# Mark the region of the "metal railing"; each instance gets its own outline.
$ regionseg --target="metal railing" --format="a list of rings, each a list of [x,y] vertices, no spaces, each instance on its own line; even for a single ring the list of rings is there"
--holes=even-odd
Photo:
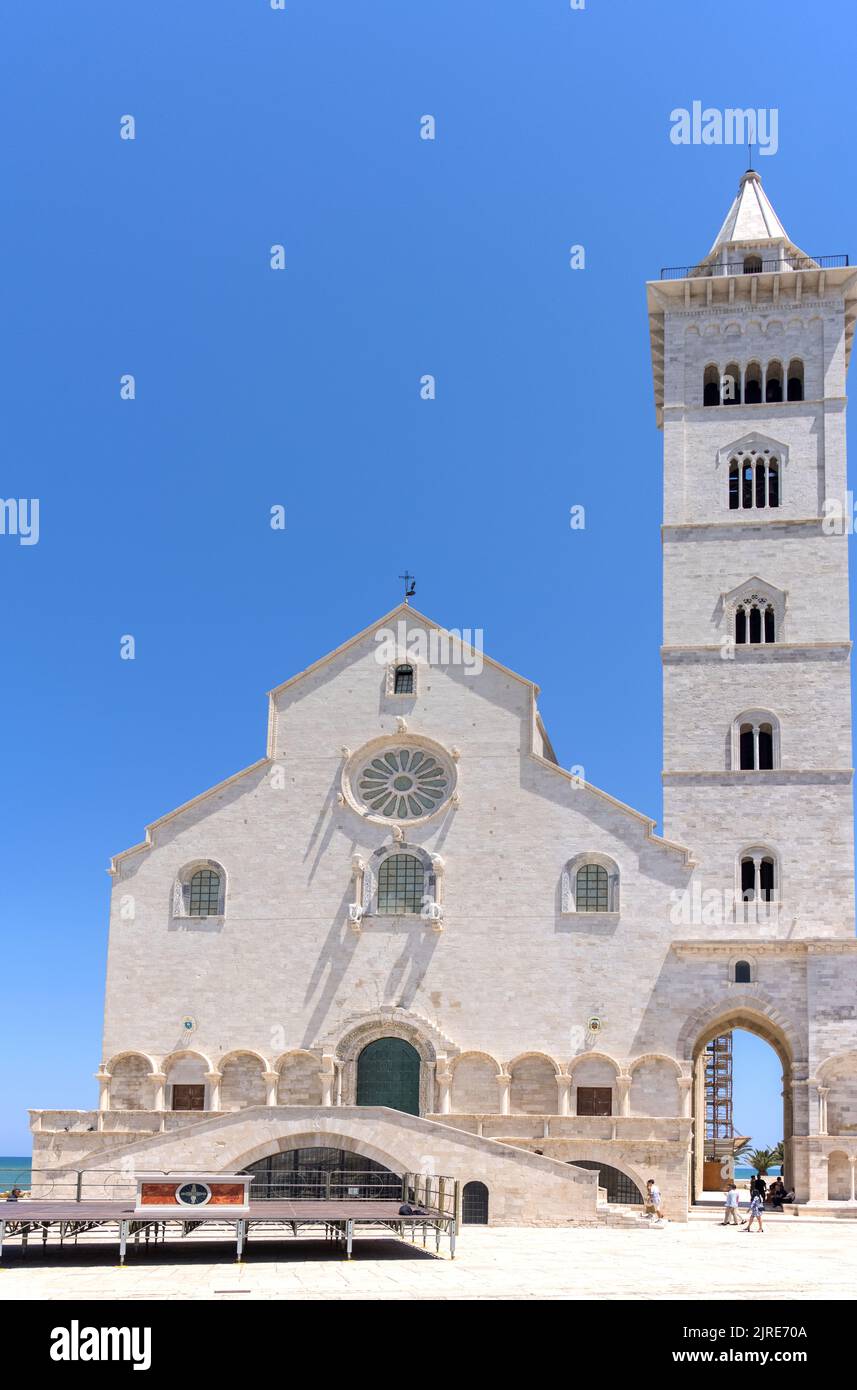
[[[251,1202],[303,1201],[393,1201],[410,1204],[447,1217],[456,1218],[459,1200],[459,1183],[451,1176],[414,1173],[399,1174],[375,1170],[305,1170],[295,1173],[256,1174],[250,1186]],[[7,1212],[3,1199],[14,1186],[23,1189],[17,1218],[25,1217],[27,1199],[72,1202],[132,1201],[136,1195],[137,1177],[127,1169],[90,1169],[19,1167],[0,1167],[0,1213],[13,1220],[14,1204],[10,1204]],[[157,1174],[167,1180],[187,1176],[162,1170]],[[157,1171],[146,1168],[147,1174]]]
[[[719,262],[699,263],[693,265],[661,268],[660,280],[679,280],[689,278],[710,277],[764,273],[789,273],[795,271],[846,268],[850,265],[849,257],[846,253],[814,257],[780,257],[763,261],[754,268],[745,269],[745,261],[726,263]]]

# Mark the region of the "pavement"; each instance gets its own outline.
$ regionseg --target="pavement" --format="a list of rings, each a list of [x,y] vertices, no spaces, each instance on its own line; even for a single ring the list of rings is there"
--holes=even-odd
[[[0,1268],[0,1300],[263,1300],[308,1299],[453,1300],[672,1299],[727,1300],[830,1299],[853,1300],[857,1282],[857,1221],[833,1220],[813,1222],[766,1216],[764,1234],[720,1225],[721,1213],[687,1223],[635,1228],[463,1228],[454,1260],[378,1235],[355,1243],[355,1257],[348,1262],[337,1248],[318,1240],[274,1242],[255,1235],[243,1263],[235,1263],[233,1243],[196,1238],[129,1250],[128,1265],[118,1268],[116,1244],[94,1236],[63,1248],[32,1242],[26,1255],[7,1242]]]

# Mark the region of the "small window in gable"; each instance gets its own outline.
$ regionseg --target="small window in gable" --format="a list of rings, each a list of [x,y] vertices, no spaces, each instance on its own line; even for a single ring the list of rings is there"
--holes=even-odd
[[[183,867],[175,882],[173,890],[173,917],[199,918],[220,917],[225,914],[226,876],[221,866],[214,861],[197,861]]]
[[[619,868],[613,859],[600,853],[587,852],[579,855],[564,866],[562,877],[562,913],[567,914],[590,912],[615,913],[619,911]]]
[[[191,878],[188,914],[192,916],[204,917],[218,914],[220,895],[220,876],[215,871],[208,869],[198,870]]]
[[[588,864],[581,867],[577,872],[575,883],[576,911],[607,911],[609,899],[608,894],[608,877],[606,869],[600,865]]]
[[[412,694],[414,691],[414,671],[412,666],[407,664],[397,665],[394,674],[394,694]]]

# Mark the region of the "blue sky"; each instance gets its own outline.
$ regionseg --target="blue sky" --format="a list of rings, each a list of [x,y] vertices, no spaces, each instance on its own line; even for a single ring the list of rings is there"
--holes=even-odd
[[[707,251],[748,161],[736,147],[678,147],[669,142],[670,110],[693,103],[779,108],[779,153],[755,161],[790,236],[810,253],[857,251],[850,160],[855,33],[850,5],[818,4],[797,38],[779,3],[758,0],[749,26],[682,3],[589,0],[581,13],[562,0],[435,0],[428,6],[393,0],[287,0],[284,12],[264,0],[9,1],[5,9],[3,225],[6,359],[1,378],[2,495],[41,498],[39,544],[0,537],[4,615],[2,908],[4,964],[0,1153],[27,1152],[26,1106],[91,1106],[100,1044],[110,854],[139,840],[145,824],[263,753],[266,691],[395,605],[404,567],[418,574],[417,606],[448,626],[482,628],[487,651],[542,685],[541,708],[561,761],[634,806],[660,818],[660,450],[649,367],[644,280]],[[758,1139],[780,1138],[778,1066],[738,1057]],[[568,269],[570,244],[586,246],[586,271]],[[420,400],[422,374],[437,376],[437,400]],[[586,531],[569,529],[569,507],[586,506]],[[136,400],[119,400],[122,374],[135,374]],[[134,634],[136,661],[119,660],[121,635]],[[437,139],[418,139],[423,114],[436,116]],[[274,243],[286,246],[286,271],[268,268]],[[119,140],[120,117],[134,115],[137,139]],[[273,504],[287,509],[283,533],[267,525]]]

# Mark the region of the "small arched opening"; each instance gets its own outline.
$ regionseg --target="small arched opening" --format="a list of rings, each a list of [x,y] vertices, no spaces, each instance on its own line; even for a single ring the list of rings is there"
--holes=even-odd
[[[489,1192],[487,1186],[480,1181],[468,1181],[464,1186],[462,1194],[462,1224],[477,1225],[487,1225],[489,1218]]]
[[[804,397],[804,369],[802,361],[793,358],[788,367],[787,388],[787,401],[802,401]]]

